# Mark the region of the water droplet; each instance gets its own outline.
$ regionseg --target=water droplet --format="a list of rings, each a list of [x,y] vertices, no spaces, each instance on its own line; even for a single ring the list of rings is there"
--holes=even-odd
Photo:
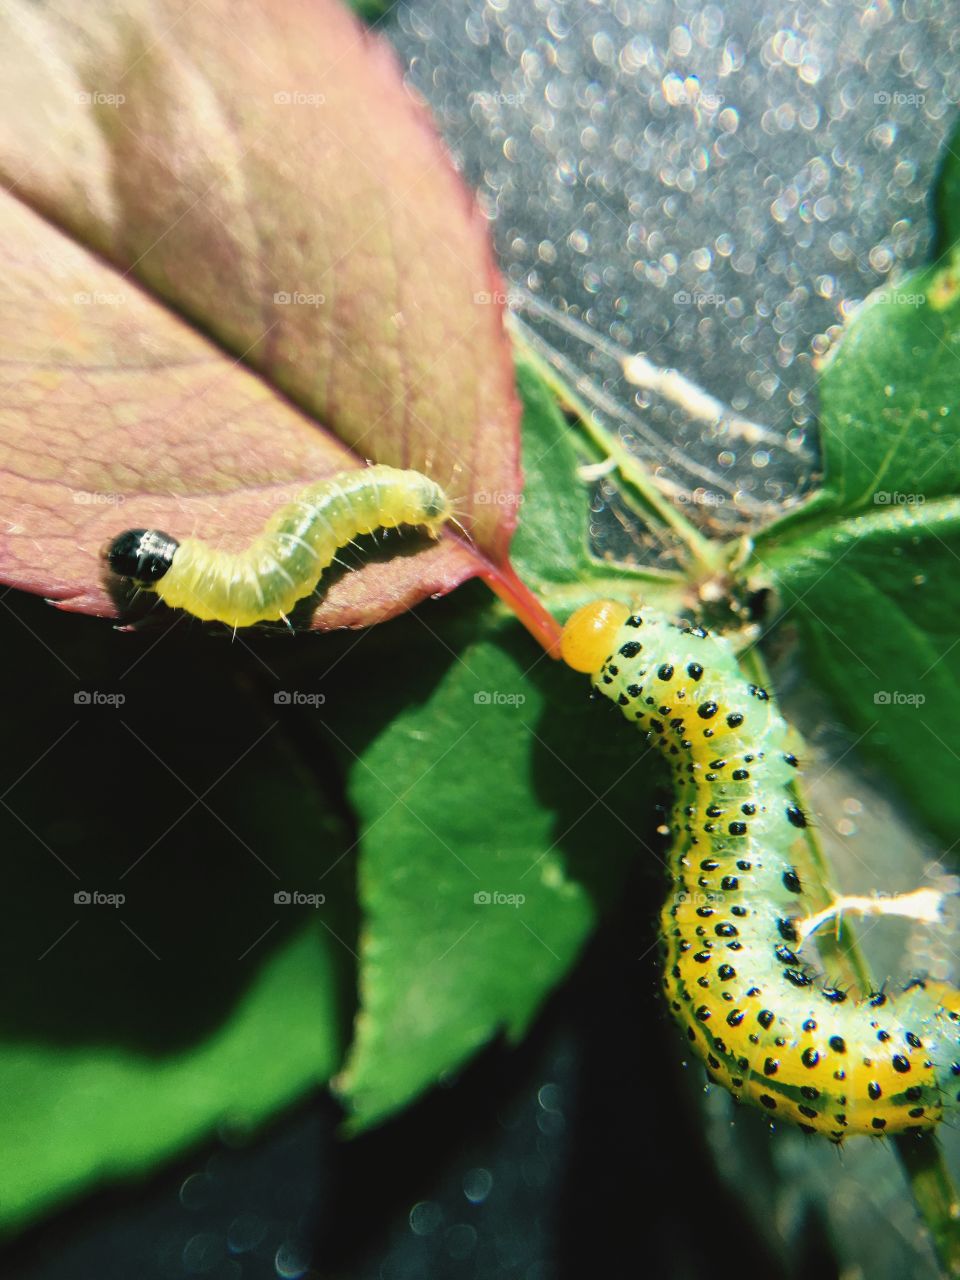
[[[560,1111],[541,1111],[537,1117],[537,1126],[541,1133],[548,1137],[555,1137],[564,1132],[566,1125],[565,1116]]]
[[[184,1208],[191,1210],[200,1210],[209,1204],[213,1189],[213,1181],[206,1172],[198,1172],[187,1177],[181,1186],[179,1194],[180,1201]]]
[[[878,244],[871,249],[868,257],[870,265],[875,271],[884,273],[889,271],[894,262],[894,258],[893,254],[888,246],[884,244]]]
[[[554,1083],[546,1083],[539,1089],[537,1097],[539,1105],[544,1109],[550,1111],[559,1111],[561,1108],[561,1092],[559,1086]]]
[[[732,107],[725,107],[720,113],[718,117],[718,122],[721,129],[727,134],[734,134],[739,130],[740,119],[738,111]]]
[[[229,1249],[232,1253],[239,1254],[251,1251],[257,1247],[263,1240],[267,1232],[267,1223],[263,1218],[252,1212],[244,1212],[235,1217],[228,1228],[227,1243]]]
[[[275,1270],[280,1280],[300,1280],[308,1270],[310,1265],[310,1249],[305,1243],[297,1241],[285,1241],[277,1250],[274,1261]]]
[[[203,1232],[191,1237],[184,1246],[182,1258],[184,1268],[190,1275],[202,1275],[211,1271],[225,1258],[225,1243],[221,1237],[211,1232]]]
[[[691,34],[687,26],[680,25],[673,28],[670,34],[669,41],[670,51],[677,56],[683,58],[688,57],[692,49],[692,41]],[[696,77],[688,77],[688,79],[696,79]]]
[[[435,1201],[423,1201],[414,1205],[409,1214],[409,1223],[411,1231],[417,1236],[426,1236],[432,1234],[442,1225],[443,1215],[441,1208]]]
[[[614,64],[617,58],[617,50],[611,37],[605,31],[599,31],[592,38],[592,50],[595,58],[603,65],[610,66]]]
[[[452,1225],[444,1234],[444,1243],[447,1254],[453,1259],[462,1260],[470,1256],[476,1248],[478,1238],[476,1229],[470,1224],[461,1223]]]
[[[478,1204],[483,1203],[489,1195],[493,1186],[493,1176],[486,1168],[478,1167],[467,1172],[463,1179],[463,1191],[465,1196],[471,1203]]]

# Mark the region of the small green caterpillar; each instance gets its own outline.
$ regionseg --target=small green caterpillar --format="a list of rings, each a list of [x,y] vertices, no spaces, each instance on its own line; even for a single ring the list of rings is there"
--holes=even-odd
[[[848,1135],[917,1132],[934,1127],[960,1100],[960,992],[945,983],[914,981],[896,997],[877,992],[860,1001],[821,981],[797,955],[803,890],[790,852],[807,820],[787,789],[798,760],[788,751],[787,726],[766,692],[742,679],[731,645],[695,626],[683,629],[645,609],[641,616],[616,603],[600,601],[577,611],[563,629],[562,656],[574,669],[592,674],[595,690],[614,701],[671,764],[677,789],[671,824],[675,838],[667,861],[675,889],[660,915],[665,948],[664,988],[674,1014],[713,1079],[744,1100],[839,1143]]]
[[[284,618],[297,602],[313,592],[324,569],[334,560],[336,551],[361,534],[402,525],[424,525],[434,537],[452,515],[452,505],[440,485],[420,472],[379,465],[341,472],[304,489],[297,498],[277,510],[260,533],[243,552],[232,553],[214,548],[194,537],[180,541],[157,529],[130,529],[117,536],[103,551],[112,572],[156,593],[169,606],[183,609],[201,619],[219,621],[237,628]]]

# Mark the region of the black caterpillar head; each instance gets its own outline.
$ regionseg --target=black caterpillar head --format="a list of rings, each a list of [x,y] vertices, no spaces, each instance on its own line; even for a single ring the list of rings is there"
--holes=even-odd
[[[169,569],[179,544],[176,539],[159,530],[131,529],[120,534],[105,548],[103,554],[114,574],[146,584],[154,583],[164,576]]]

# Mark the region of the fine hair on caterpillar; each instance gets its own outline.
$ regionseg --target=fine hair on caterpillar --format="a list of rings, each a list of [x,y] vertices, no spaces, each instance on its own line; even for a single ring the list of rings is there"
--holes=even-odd
[[[130,529],[118,535],[103,551],[111,571],[154,593],[166,603],[207,621],[219,621],[236,628],[283,619],[298,601],[313,593],[324,570],[335,560],[336,552],[360,535],[403,525],[424,527],[435,538],[448,520],[454,520],[451,502],[439,484],[420,472],[378,465],[340,472],[303,489],[298,496],[275,511],[263,529],[242,552],[225,552],[193,537],[180,540],[157,529]]]
[[[694,625],[679,626],[646,607],[636,613],[616,602],[597,601],[576,612],[563,630],[562,656],[573,669],[592,675],[593,688],[616,704],[669,763],[675,787],[668,866],[673,887],[661,914],[664,961],[663,987],[673,1013],[713,1079],[737,1098],[839,1143],[848,1136],[918,1132],[932,1128],[960,1103],[960,991],[942,982],[913,980],[899,995],[876,991],[862,1000],[832,985],[797,953],[818,921],[793,863],[808,820],[789,791],[799,763],[789,749],[788,728],[767,691],[744,679],[730,643]]]

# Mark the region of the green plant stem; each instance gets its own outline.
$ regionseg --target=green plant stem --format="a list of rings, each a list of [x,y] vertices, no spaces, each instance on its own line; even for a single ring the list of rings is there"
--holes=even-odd
[[[706,537],[676,509],[675,505],[662,493],[645,467],[598,419],[586,401],[562,379],[547,361],[525,343],[515,329],[512,335],[515,344],[525,360],[534,366],[564,409],[576,415],[578,428],[605,458],[611,459],[626,487],[625,501],[632,496],[640,502],[640,514],[647,518],[654,517],[663,526],[671,530],[684,545],[692,560],[703,573],[715,573],[726,563],[722,544]]]
[[[935,1134],[926,1133],[918,1136],[902,1135],[894,1140],[895,1148],[919,1213],[930,1233],[945,1275],[952,1277],[960,1277],[960,1199],[946,1164],[942,1150]]]

